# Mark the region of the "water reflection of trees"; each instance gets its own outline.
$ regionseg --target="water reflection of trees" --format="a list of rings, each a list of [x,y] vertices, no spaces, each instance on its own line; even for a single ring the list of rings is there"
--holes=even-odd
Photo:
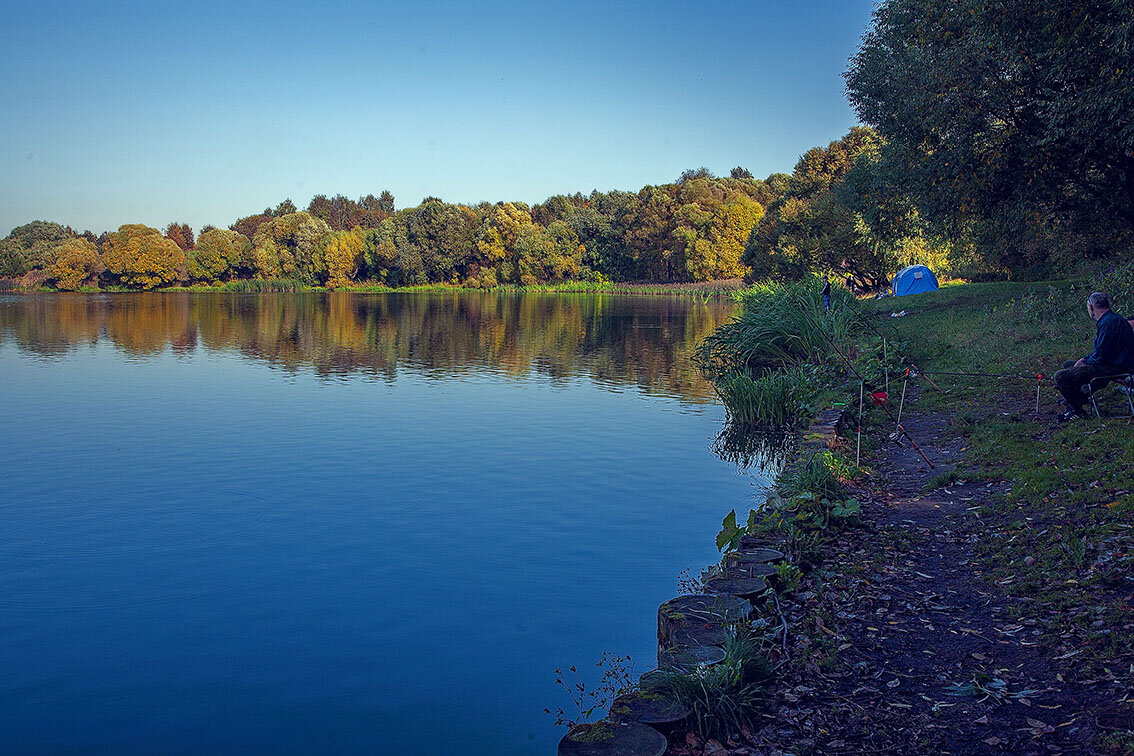
[[[711,446],[711,451],[723,460],[736,465],[742,469],[757,468],[770,475],[772,479],[777,477],[798,445],[798,434],[787,432],[764,431],[747,425],[726,422]]]
[[[235,352],[292,371],[311,370],[320,375],[363,373],[392,380],[401,369],[437,375],[483,368],[516,376],[539,374],[558,379],[582,374],[604,385],[636,385],[644,389],[704,402],[714,394],[688,358],[694,346],[732,313],[729,304],[696,304],[684,298],[598,295],[528,295],[458,292],[420,295],[300,294],[247,295],[205,294],[25,295],[0,299],[0,343],[13,342],[22,350],[48,357],[64,355],[81,345],[107,340],[130,355],[146,356],[166,349],[188,354],[200,347]]]

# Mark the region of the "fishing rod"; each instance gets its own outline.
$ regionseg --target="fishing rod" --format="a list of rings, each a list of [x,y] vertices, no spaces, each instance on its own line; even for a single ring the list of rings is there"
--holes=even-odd
[[[940,370],[926,371],[915,364],[903,355],[902,359],[908,361],[910,365],[919,375],[923,376],[935,389],[944,394],[944,390],[933,381],[929,374],[940,376],[974,377],[1025,380],[1032,380],[1032,375],[989,373],[972,373]],[[862,312],[856,312],[857,320],[871,330],[874,334],[883,339],[884,347],[886,338]],[[1039,414],[1041,387],[1045,378],[1052,379],[1050,375],[1045,376],[1041,371],[1035,375],[1037,381],[1036,392],[1036,416]]]
[[[1007,374],[991,373],[977,373],[955,372],[934,370],[928,371],[918,368],[918,373],[925,374],[970,377],[1012,378],[1023,380],[1032,380],[1036,378],[1036,375]],[[1045,377],[1050,378],[1050,375]],[[1043,375],[1042,373],[1037,375]]]

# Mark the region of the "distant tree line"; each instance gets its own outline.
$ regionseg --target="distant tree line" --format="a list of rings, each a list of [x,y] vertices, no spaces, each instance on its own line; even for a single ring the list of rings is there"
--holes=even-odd
[[[428,196],[417,207],[396,209],[391,192],[359,198],[315,196],[303,211],[290,200],[238,220],[227,229],[205,226],[197,236],[189,225],[175,221],[162,229],[131,223],[99,236],[40,220],[17,228],[0,243],[0,274],[32,286],[51,285],[64,290],[101,284],[149,290],[172,284],[208,284],[241,279],[283,279],[338,288],[363,281],[397,286],[439,283],[485,287],[507,284],[529,285],[576,279],[600,280],[699,281],[739,277],[746,271],[740,260],[748,236],[782,182],[778,176],[763,182],[741,167],[720,179],[703,168],[684,172],[677,182],[630,192],[559,195],[533,206],[520,202],[453,204]]]
[[[855,128],[843,139],[805,153],[791,175],[774,174],[761,181],[741,166],[718,178],[705,168],[686,170],[675,182],[628,192],[557,195],[533,206],[520,202],[453,204],[428,196],[417,207],[396,209],[390,192],[354,199],[318,195],[301,211],[289,200],[238,220],[226,229],[205,226],[197,236],[189,225],[174,221],[161,230],[132,223],[98,237],[40,220],[18,228],[0,243],[0,275],[21,279],[25,286],[50,285],[64,290],[97,285],[149,289],[175,284],[210,284],[243,279],[285,280],[337,288],[364,282],[401,286],[440,283],[487,288],[503,284],[528,285],[573,280],[688,282],[740,277],[790,279],[819,268],[849,276],[859,288],[879,287],[896,266],[910,260],[928,261],[935,253],[908,201],[888,195],[889,187],[873,186],[881,140],[871,129]]]
[[[390,192],[359,198],[315,196],[303,211],[289,201],[239,219],[227,229],[204,227],[197,237],[186,223],[171,223],[163,230],[131,224],[98,236],[40,220],[20,227],[0,242],[0,277],[66,289],[95,284],[149,289],[176,283],[212,284],[239,279],[284,279],[336,288],[363,281],[397,286],[443,282],[478,287],[555,282],[571,279],[674,282],[731,278],[794,280],[816,270],[834,273],[862,290],[878,289],[902,265],[920,261],[948,274],[1029,276],[1065,275],[1083,260],[1130,253],[1134,227],[1134,5],[1124,0],[1005,0],[882,0],[846,74],[848,96],[864,124],[835,142],[806,151],[790,174],[773,174],[762,181],[740,166],[724,179],[703,168],[685,171],[675,182],[626,192],[556,195],[533,207],[521,202],[453,204],[428,196],[417,207],[396,209]]]

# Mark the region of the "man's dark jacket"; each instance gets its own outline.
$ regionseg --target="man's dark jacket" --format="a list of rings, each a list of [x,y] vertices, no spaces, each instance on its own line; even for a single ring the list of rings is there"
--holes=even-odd
[[[1113,311],[1107,311],[1097,322],[1097,332],[1093,352],[1085,358],[1085,364],[1117,367],[1127,371],[1134,371],[1134,330],[1126,320]]]

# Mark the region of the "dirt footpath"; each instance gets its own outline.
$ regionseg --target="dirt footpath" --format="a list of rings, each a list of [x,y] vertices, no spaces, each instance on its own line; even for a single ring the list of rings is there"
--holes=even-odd
[[[1041,631],[1020,605],[983,576],[975,555],[982,505],[1003,495],[1011,483],[962,482],[926,493],[928,480],[952,468],[962,451],[962,439],[946,437],[942,419],[912,416],[904,423],[934,463],[932,472],[913,448],[888,443],[870,484],[854,492],[863,505],[863,527],[847,530],[826,552],[827,559],[790,603],[790,655],[777,674],[769,705],[756,727],[726,752],[737,754],[1071,754],[1122,753],[1122,749],[1100,750],[1107,732],[1131,727],[1128,693],[1114,677],[1073,681],[1074,653],[1055,655],[1041,642]]]

